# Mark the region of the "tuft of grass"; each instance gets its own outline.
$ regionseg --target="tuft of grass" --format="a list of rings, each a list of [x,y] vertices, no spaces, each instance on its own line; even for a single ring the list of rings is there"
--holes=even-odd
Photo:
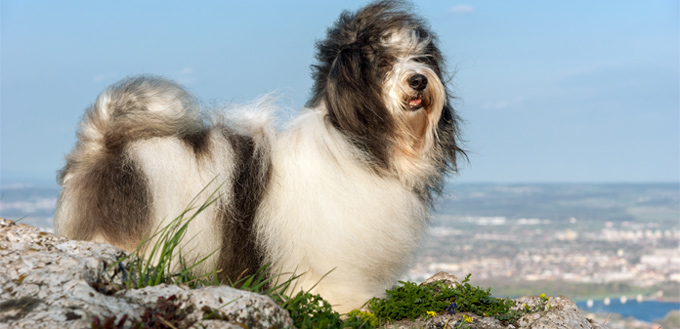
[[[255,293],[270,296],[277,295],[279,291],[284,291],[288,289],[292,283],[294,281],[300,277],[300,275],[292,275],[289,279],[279,283],[278,277],[284,274],[273,277],[270,276],[269,270],[270,266],[269,264],[265,264],[257,270],[254,274],[229,282],[230,287]]]
[[[212,192],[205,202],[198,207],[194,206],[199,195],[205,191],[207,185],[191,202],[183,212],[164,227],[157,227],[151,235],[143,240],[133,252],[121,258],[110,267],[114,267],[124,260],[129,259],[128,267],[131,273],[126,284],[128,289],[138,289],[150,286],[154,286],[164,283],[169,284],[186,285],[192,288],[220,284],[217,280],[217,269],[207,273],[197,276],[194,270],[218,251],[218,249],[202,258],[195,260],[190,266],[182,255],[182,245],[194,238],[192,237],[185,241],[185,238],[189,224],[200,214],[217,201],[219,196],[217,192],[219,188]],[[175,260],[180,264],[174,264]]]

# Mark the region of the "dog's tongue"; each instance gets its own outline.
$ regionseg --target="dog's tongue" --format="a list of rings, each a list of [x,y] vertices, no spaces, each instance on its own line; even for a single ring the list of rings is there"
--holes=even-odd
[[[422,103],[422,99],[421,98],[417,98],[409,101],[409,106],[412,108],[418,108],[420,107]]]

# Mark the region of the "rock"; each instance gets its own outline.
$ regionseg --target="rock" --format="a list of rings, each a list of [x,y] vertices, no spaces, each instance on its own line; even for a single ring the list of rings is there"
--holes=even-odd
[[[519,319],[516,324],[505,324],[493,317],[482,317],[472,313],[439,314],[428,319],[404,320],[383,326],[387,329],[407,329],[412,328],[435,329],[452,329],[457,328],[480,329],[551,329],[555,328],[582,329],[606,329],[607,327],[583,316],[574,302],[565,297],[553,297],[543,298],[537,296],[521,297],[515,300],[516,304],[512,310],[524,310],[528,308],[532,311],[526,314]],[[442,281],[448,285],[454,287],[460,283],[455,276],[440,271],[432,277],[425,280],[422,284],[431,284],[438,281]],[[465,321],[464,316],[468,317],[471,321]]]
[[[535,296],[530,297],[521,297],[517,299],[515,309],[518,310],[527,306],[535,313],[528,313],[518,320],[519,328],[545,329],[554,328],[589,328],[598,329],[607,327],[601,324],[596,323],[592,320],[588,319],[583,316],[574,302],[563,296],[555,297],[549,297],[547,301],[543,301],[541,297]]]
[[[422,282],[421,285],[426,285],[431,284],[435,282],[442,282],[448,286],[452,288],[454,288],[458,285],[460,284],[460,280],[456,277],[455,276],[445,272],[439,272]]]
[[[563,297],[550,298],[549,303],[554,303],[558,306],[553,306],[550,310],[528,313],[518,320],[518,326],[511,324],[504,324],[500,321],[492,317],[483,317],[470,313],[457,313],[453,315],[444,314],[440,314],[428,319],[417,319],[413,321],[405,320],[400,321],[384,326],[385,329],[409,329],[413,328],[434,329],[452,329],[456,328],[477,329],[553,329],[557,328],[574,329],[606,329],[607,327],[601,324],[596,323],[590,319],[586,319],[578,310],[573,302]],[[522,306],[519,301],[524,298],[529,299],[538,298],[540,297],[523,297],[518,300],[518,305]],[[472,322],[465,322],[463,315],[468,316]]]
[[[121,323],[128,329],[134,320],[165,321],[173,322],[182,328],[277,328],[294,327],[288,313],[268,297],[224,286],[210,287],[192,290],[186,287],[171,285],[162,285],[140,289],[127,290],[125,284],[129,274],[125,267],[128,261],[123,261],[114,266],[127,253],[110,245],[79,241],[71,241],[39,230],[28,225],[18,224],[0,218],[0,328],[91,328],[94,323],[115,325]]]

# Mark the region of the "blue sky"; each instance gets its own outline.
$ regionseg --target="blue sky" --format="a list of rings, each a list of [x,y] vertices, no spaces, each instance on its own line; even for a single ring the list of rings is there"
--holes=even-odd
[[[458,97],[455,105],[466,122],[463,128],[470,159],[453,182],[639,182],[680,180],[679,1],[578,1],[423,1],[414,3],[418,12],[428,20],[438,36],[453,75],[451,86]],[[75,141],[75,130],[84,110],[106,86],[128,75],[150,73],[176,79],[207,104],[245,102],[273,91],[282,96],[281,106],[294,112],[304,104],[311,86],[309,65],[313,63],[314,43],[344,9],[357,10],[365,1],[55,1],[1,0],[0,13],[0,184],[24,183],[55,184],[55,175]]]

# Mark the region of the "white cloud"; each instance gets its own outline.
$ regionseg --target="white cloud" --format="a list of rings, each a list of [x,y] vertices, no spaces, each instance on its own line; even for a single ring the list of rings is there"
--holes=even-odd
[[[194,69],[192,68],[184,67],[186,68],[183,68],[171,75],[171,77],[179,83],[182,84],[190,84],[196,81],[196,78]]]
[[[469,5],[459,4],[461,5],[456,5],[450,8],[449,7],[449,12],[455,14],[466,14],[474,12],[475,8]]]

